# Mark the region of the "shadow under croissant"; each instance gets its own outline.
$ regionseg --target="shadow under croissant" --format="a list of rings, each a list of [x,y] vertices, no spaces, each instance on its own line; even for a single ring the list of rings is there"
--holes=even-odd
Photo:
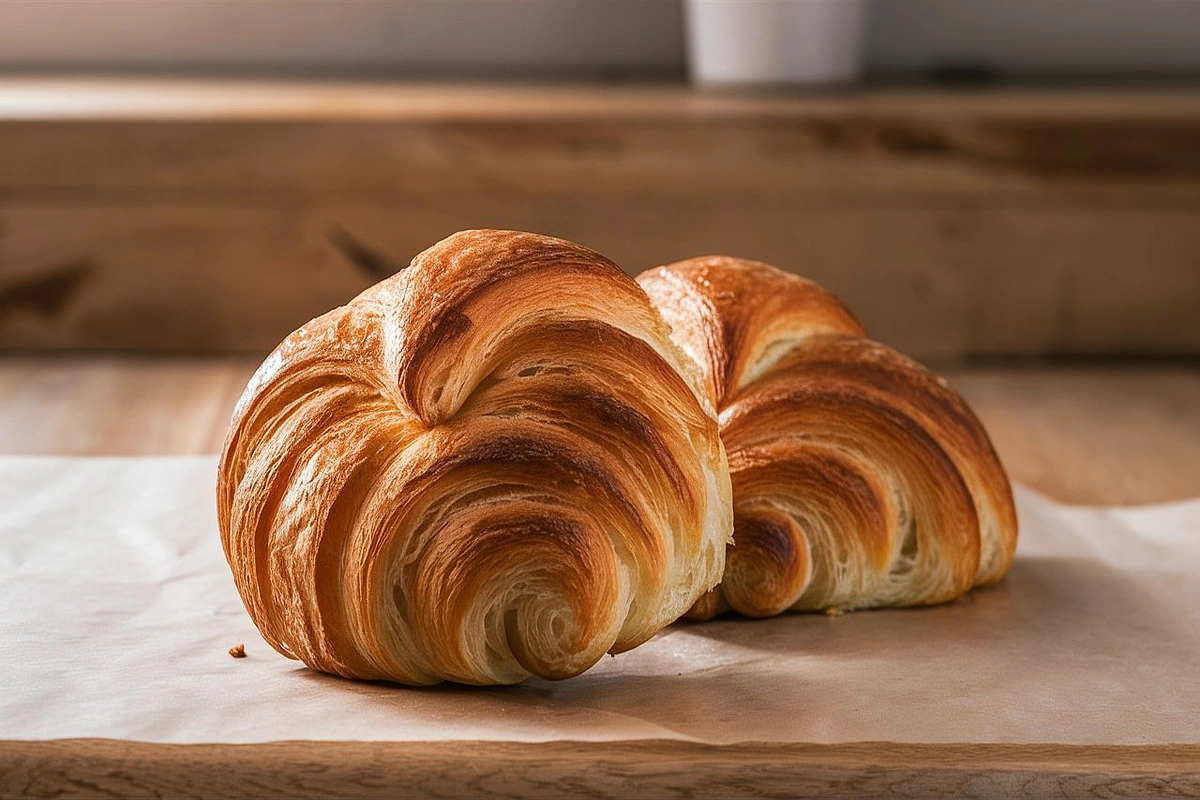
[[[1139,637],[1166,636],[1170,628],[1155,623],[1161,616],[1148,610],[1155,601],[1122,573],[1097,561],[1057,557],[1017,557],[1008,575],[998,584],[977,588],[950,603],[923,607],[870,609],[827,617],[820,613],[788,614],[759,621],[730,614],[703,623],[678,623],[697,633],[734,645],[777,653],[786,652],[834,658],[887,657],[911,647],[944,642],[1000,650],[1019,644],[1023,648],[1051,650],[1069,647],[1076,651],[1119,652],[1134,633]],[[1113,608],[1145,610],[1137,619],[1110,618],[1110,625],[1096,626],[1095,616]]]
[[[927,608],[863,611],[832,618],[819,614],[793,614],[760,621],[724,617],[711,622],[674,624],[649,643],[616,658],[606,658],[582,676],[556,683],[535,678],[514,686],[472,687],[447,684],[421,689],[351,682],[302,670],[329,690],[371,694],[373,702],[476,727],[498,719],[505,730],[560,731],[559,739],[604,738],[613,730],[621,737],[693,738],[721,744],[750,738],[765,741],[839,741],[866,726],[884,740],[990,741],[992,725],[1001,736],[1006,714],[1021,714],[1024,730],[1093,730],[1096,738],[1135,739],[1142,719],[1172,713],[1174,693],[1187,687],[1141,685],[1134,704],[1128,676],[1114,681],[1111,669],[1085,669],[1081,665],[1128,664],[1127,672],[1154,656],[1144,650],[1148,641],[1171,646],[1158,621],[1172,609],[1159,608],[1121,573],[1093,560],[1021,557],[1001,584],[978,590],[953,603]],[[1108,709],[1101,724],[1088,728],[1097,702]]]

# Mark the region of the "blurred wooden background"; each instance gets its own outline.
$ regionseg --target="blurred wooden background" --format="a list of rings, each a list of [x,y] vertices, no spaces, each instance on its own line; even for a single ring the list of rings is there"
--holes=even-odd
[[[920,358],[947,361],[980,356],[1195,356],[1200,344],[1200,89],[874,89],[845,95],[761,96],[698,95],[681,86],[505,86],[143,81],[91,82],[15,79],[0,83],[0,348],[264,352],[309,318],[347,300],[443,236],[464,227],[509,227],[568,237],[599,250],[633,273],[672,260],[715,251],[757,258],[812,277],[839,294],[881,339]]]
[[[511,227],[572,238],[605,253],[632,273],[685,256],[722,252],[762,259],[814,278],[844,297],[876,337],[940,369],[979,412],[1012,476],[1062,500],[1091,503],[1151,502],[1200,495],[1200,88],[869,89],[846,93],[741,96],[696,93],[681,85],[496,85],[286,81],[13,79],[0,82],[0,368],[0,453],[90,454],[216,453],[234,403],[260,358],[291,330],[400,268],[435,240],[464,227]]]

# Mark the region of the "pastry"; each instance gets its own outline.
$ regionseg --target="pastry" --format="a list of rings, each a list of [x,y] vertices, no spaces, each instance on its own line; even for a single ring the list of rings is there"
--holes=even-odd
[[[410,266],[289,335],[257,371],[236,408],[218,472],[218,517],[224,549],[245,606],[267,641],[280,652],[326,673],[420,685],[449,680],[472,684],[513,683],[533,674],[557,680],[581,673],[603,656],[636,647],[679,616],[720,579],[732,524],[729,476],[715,416],[696,367],[669,338],[669,330],[637,284],[610,261],[580,245],[528,233],[466,230],[417,255]]]
[[[673,329],[673,337],[703,370],[707,397],[717,408],[732,477],[735,527],[722,584],[695,604],[688,616],[705,619],[730,608],[748,616],[763,617],[789,610],[818,610],[932,604],[951,600],[973,587],[998,581],[1009,569],[1016,543],[1017,523],[1009,481],[981,423],[946,382],[910,359],[873,340],[843,304],[815,284],[762,263],[725,257],[706,257],[652,269],[637,278]]]

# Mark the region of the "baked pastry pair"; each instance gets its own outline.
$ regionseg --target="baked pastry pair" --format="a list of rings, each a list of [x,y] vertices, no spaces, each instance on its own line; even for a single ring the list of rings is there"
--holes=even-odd
[[[634,281],[610,261],[581,246],[535,234],[466,230],[417,255],[411,266],[290,335],[257,371],[235,411],[218,474],[218,513],[223,545],[246,608],[269,644],[315,669],[352,677],[425,685],[443,680],[483,684],[578,675],[604,655],[631,649],[683,614],[705,619],[727,608],[758,617],[788,610],[938,603],[1003,576],[1011,560],[1017,529],[1008,481],[978,420],[944,381],[869,338],[843,305],[813,284],[765,265],[725,258],[698,259],[649,271]]]

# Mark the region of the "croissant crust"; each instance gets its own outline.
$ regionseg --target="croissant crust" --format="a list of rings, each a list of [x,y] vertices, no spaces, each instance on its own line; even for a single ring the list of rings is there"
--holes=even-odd
[[[735,531],[721,586],[698,601],[688,616],[705,619],[729,608],[750,616],[769,616],[783,611],[930,604],[951,600],[975,586],[998,581],[1011,566],[1018,525],[1009,481],[984,429],[963,400],[941,378],[897,352],[866,337],[865,329],[835,297],[811,282],[762,263],[724,257],[706,257],[655,268],[637,278],[673,329],[676,340],[702,369],[708,398],[717,407],[733,483]]]
[[[560,679],[584,671],[604,654],[634,648],[681,614],[720,579],[732,522],[729,477],[714,411],[694,365],[669,338],[669,330],[637,284],[603,256],[565,241],[513,231],[464,231],[417,255],[411,266],[292,333],[259,368],[237,407],[218,471],[218,515],[224,549],[246,608],[269,644],[319,670],[352,677],[428,685],[445,679],[474,684],[517,682],[531,674]]]

